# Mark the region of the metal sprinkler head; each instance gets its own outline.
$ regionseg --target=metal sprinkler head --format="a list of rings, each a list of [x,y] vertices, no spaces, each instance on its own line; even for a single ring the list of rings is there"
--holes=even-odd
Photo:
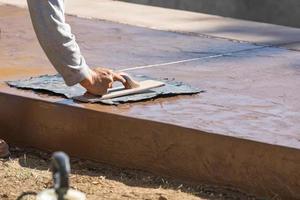
[[[70,163],[68,155],[63,152],[56,152],[52,155],[51,166],[51,167],[53,174],[54,187],[50,189],[47,189],[38,193],[37,196],[36,200],[86,200],[86,198],[85,194],[79,191],[69,188],[69,175],[71,170],[70,169]]]
[[[71,170],[70,169],[70,163],[68,155],[63,152],[55,152],[52,157],[51,167],[53,174],[54,185],[54,189],[57,195],[58,199],[59,200],[64,200],[64,197],[67,193],[69,189],[69,175]]]

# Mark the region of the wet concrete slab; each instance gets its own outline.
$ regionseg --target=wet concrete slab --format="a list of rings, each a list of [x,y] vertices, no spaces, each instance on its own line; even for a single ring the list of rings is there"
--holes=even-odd
[[[179,100],[162,101],[161,104],[141,106],[139,105],[132,107],[130,114],[138,117],[149,118],[156,120],[221,134],[274,144],[297,148],[300,147],[299,139],[300,105],[300,97],[298,92],[300,85],[300,70],[299,66],[300,60],[299,53],[290,52],[283,49],[267,48],[239,53],[230,56],[204,61],[199,61],[165,67],[161,67],[159,70],[149,69],[135,71],[134,73],[149,74],[157,76],[162,76],[167,73],[174,78],[178,78],[192,85],[204,88],[208,91],[196,97],[190,98],[183,97]],[[161,110],[162,107],[164,112],[152,112],[155,110]]]
[[[207,90],[207,93],[191,97],[182,97],[160,100],[156,102],[136,104],[124,106],[131,108],[121,113],[127,115],[171,123],[179,124],[183,126],[236,136],[265,142],[285,145],[300,148],[297,132],[298,126],[292,122],[300,120],[297,114],[300,108],[300,96],[295,92],[299,86],[299,68],[300,58],[298,53],[279,48],[272,48],[244,43],[237,43],[226,40],[206,38],[152,30],[125,25],[102,21],[94,21],[69,17],[69,21],[76,35],[83,53],[91,66],[105,66],[116,69],[121,69],[143,65],[161,63],[185,59],[203,57],[203,59],[184,63],[175,64],[168,66],[160,66],[143,69],[136,69],[129,72],[136,75],[146,75],[158,78],[168,78],[183,81],[193,86]],[[2,32],[0,47],[2,64],[0,80],[13,80],[48,73],[55,73],[38,44],[33,33],[27,11],[9,6],[0,7]],[[271,135],[265,139],[260,133],[260,128],[271,129],[264,135]],[[294,113],[290,123],[288,117],[284,116],[289,110]],[[233,124],[243,119],[245,127],[239,127]],[[277,139],[278,135],[286,136],[290,142]],[[101,110],[103,106],[93,105],[83,105]],[[182,115],[178,117],[176,111],[179,106]],[[210,56],[226,54],[216,58],[208,58]],[[265,125],[264,127],[257,125],[258,120]],[[282,122],[278,124],[274,123],[278,120]]]
[[[256,48],[257,46],[246,43],[235,43],[222,39],[216,39],[159,31],[104,21],[97,22],[84,19],[80,19],[73,17],[69,17],[68,21],[71,25],[83,53],[91,66],[105,66],[118,69],[129,67],[188,59],[207,56]],[[1,59],[3,60],[2,69],[9,66],[18,67],[37,67],[42,68],[46,67],[50,69],[50,64],[41,50],[32,31],[31,23],[27,11],[10,6],[2,6],[0,14],[1,18],[2,34],[1,53]],[[10,59],[13,54],[14,59]]]
[[[1,31],[0,46],[0,103],[7,106],[0,108],[1,136],[13,142],[50,150],[62,149],[73,155],[97,160],[121,166],[148,170],[156,173],[173,176],[187,180],[208,182],[216,184],[234,186],[265,196],[271,196],[275,193],[281,196],[294,198],[298,197],[300,156],[299,151],[299,113],[300,105],[298,89],[300,85],[299,74],[300,53],[294,51],[210,38],[158,31],[103,21],[82,19],[74,17],[68,17],[83,53],[91,66],[105,66],[117,69],[174,61],[183,59],[202,58],[196,60],[177,64],[132,70],[131,74],[141,74],[159,78],[173,78],[208,91],[195,96],[174,97],[145,102],[112,106],[89,104],[80,104],[60,97],[10,88],[2,82],[55,72],[45,57],[35,38],[27,11],[9,6],[0,6],[0,27]]]

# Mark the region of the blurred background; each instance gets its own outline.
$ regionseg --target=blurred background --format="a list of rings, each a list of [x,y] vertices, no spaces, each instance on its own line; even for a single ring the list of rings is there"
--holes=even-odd
[[[298,12],[300,7],[300,0],[123,0],[123,1],[135,3],[178,9],[211,14],[234,18],[250,20],[254,21],[270,23],[294,27],[300,27],[300,13]]]

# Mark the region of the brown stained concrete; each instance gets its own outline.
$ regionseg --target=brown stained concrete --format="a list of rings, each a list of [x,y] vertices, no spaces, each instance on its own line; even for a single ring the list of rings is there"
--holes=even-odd
[[[175,78],[206,90],[203,94],[192,96],[182,96],[117,106],[108,106],[92,104],[82,104],[54,96],[9,88],[2,81],[29,77],[47,73],[55,72],[45,57],[35,38],[27,11],[9,6],[0,6],[0,58],[1,62],[0,71],[0,136],[9,142],[24,146],[30,146],[46,150],[63,150],[73,155],[108,163],[123,167],[142,169],[191,181],[233,186],[267,197],[279,196],[285,199],[299,199],[300,177],[299,127],[300,118],[299,113],[300,105],[298,89],[300,85],[299,75],[300,53],[276,48],[270,48],[221,40],[158,31],[107,22],[81,19],[73,17],[68,17],[83,53],[91,66],[106,66],[118,69],[135,66],[234,52],[229,56],[207,59],[182,64],[131,71],[135,74],[142,74],[158,77]]]
[[[300,87],[300,70],[299,66],[300,60],[299,53],[291,52],[282,49],[266,48],[261,50],[249,51],[235,54],[234,56],[220,58],[203,62],[197,62],[175,65],[168,67],[163,67],[156,70],[138,70],[133,73],[150,75],[158,77],[162,77],[166,74],[171,77],[181,80],[195,86],[201,87],[207,90],[206,93],[191,97],[180,97],[167,100],[161,99],[152,104],[146,104],[131,106],[130,115],[179,125],[191,128],[203,130],[210,132],[244,138],[267,143],[293,147],[299,149],[300,111],[300,93],[298,92]]]
[[[162,175],[175,177],[184,180],[199,183],[206,183],[239,188],[252,193],[266,197],[279,197],[283,199],[299,199],[299,176],[300,155],[297,149],[288,148],[208,133],[199,130],[186,128],[179,126],[123,116],[65,105],[0,93],[0,105],[8,105],[0,109],[0,124],[2,131],[0,135],[10,142],[24,146],[30,146],[51,151],[58,150],[63,150],[74,156],[91,159],[123,167],[147,170]]]

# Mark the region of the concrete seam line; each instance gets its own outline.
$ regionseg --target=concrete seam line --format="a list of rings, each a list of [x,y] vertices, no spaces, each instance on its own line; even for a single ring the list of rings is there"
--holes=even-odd
[[[177,64],[191,62],[199,60],[211,59],[220,57],[234,55],[232,54],[243,52],[255,50],[266,48],[271,46],[263,46],[261,47],[260,47],[248,49],[241,50],[227,53],[212,55],[211,56],[199,57],[188,59],[174,61],[162,63],[145,65],[133,67],[120,67],[125,69],[117,70],[122,72],[129,71],[137,70],[141,69],[157,67],[173,65],[173,64]]]

